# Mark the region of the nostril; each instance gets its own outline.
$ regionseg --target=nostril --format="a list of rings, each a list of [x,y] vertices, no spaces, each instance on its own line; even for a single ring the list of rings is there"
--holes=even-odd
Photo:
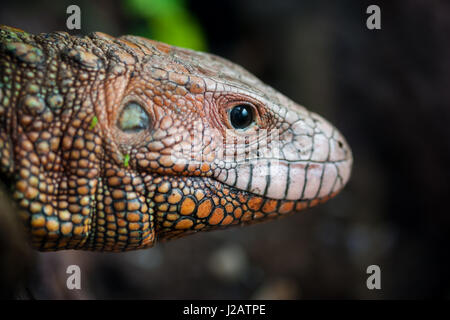
[[[339,140],[338,143],[338,145],[342,150],[343,146],[343,142]]]

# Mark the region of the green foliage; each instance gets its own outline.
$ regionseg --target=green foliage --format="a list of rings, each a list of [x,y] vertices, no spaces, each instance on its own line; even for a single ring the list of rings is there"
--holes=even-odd
[[[91,131],[96,125],[98,123],[98,119],[97,116],[94,116],[91,121],[90,126]]]
[[[126,12],[135,20],[140,19],[146,21],[132,32],[138,35],[167,43],[173,45],[194,49],[195,50],[206,51],[206,43],[204,34],[200,25],[193,15],[187,9],[183,0],[123,0]]]
[[[129,167],[130,155],[131,154],[126,154],[124,158],[124,167]]]

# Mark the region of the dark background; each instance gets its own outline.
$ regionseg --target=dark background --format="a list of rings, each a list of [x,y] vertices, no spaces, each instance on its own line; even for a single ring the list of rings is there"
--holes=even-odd
[[[353,150],[354,166],[351,181],[338,197],[320,206],[284,219],[254,226],[200,234],[132,253],[114,254],[82,252],[34,253],[28,290],[34,298],[138,298],[161,299],[169,298],[234,299],[262,298],[277,299],[346,298],[373,299],[450,297],[450,263],[448,246],[450,223],[448,204],[450,176],[450,3],[446,1],[417,0],[389,1],[293,1],[232,0],[228,1],[176,1],[199,27],[200,37],[208,51],[225,57],[241,65],[281,92],[331,121],[345,136]],[[82,9],[82,34],[97,31],[118,35],[145,30],[148,20],[124,10],[127,1],[15,1],[1,2],[0,23],[18,27],[33,33],[66,30],[66,6],[77,3]],[[82,291],[66,290],[66,267],[71,264],[80,265],[82,272]],[[381,6],[382,29],[373,31],[366,29],[366,8],[370,3]],[[366,288],[366,268],[372,264],[380,265],[382,289],[371,291]],[[14,263],[2,254],[3,266]]]

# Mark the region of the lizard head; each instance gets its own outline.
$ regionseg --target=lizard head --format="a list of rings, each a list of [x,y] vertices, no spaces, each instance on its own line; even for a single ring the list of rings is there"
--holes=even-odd
[[[22,127],[14,136],[16,151],[10,151],[16,159],[2,170],[13,172],[16,188],[14,195],[21,205],[24,217],[29,223],[35,245],[42,250],[51,250],[72,248],[121,251],[152,246],[156,239],[166,240],[198,232],[269,220],[311,207],[336,195],[349,180],[353,156],[343,136],[326,120],[292,101],[235,64],[214,55],[188,50],[133,36],[114,38],[98,32],[83,38],[74,38],[62,33],[54,33],[27,44],[28,48],[20,47],[17,41],[4,48],[10,55],[23,60],[34,47],[48,56],[54,54],[61,57],[59,62],[48,58],[43,64],[48,71],[54,65],[60,91],[46,92],[42,99],[29,88],[36,78],[26,85],[28,92],[17,99],[18,108],[29,110],[40,103],[39,119],[16,111],[17,118]],[[53,121],[43,129],[46,117]],[[4,144],[13,143],[6,138]]]
[[[346,183],[350,175],[352,160],[351,151],[342,135],[324,119],[300,106],[260,81],[241,67],[214,55],[170,46],[154,41],[129,36],[121,39],[130,46],[138,46],[143,53],[141,66],[132,77],[128,78],[122,92],[113,85],[107,95],[117,97],[107,104],[112,109],[100,121],[105,124],[104,131],[117,155],[116,165],[120,166],[124,154],[132,171],[138,176],[149,175],[153,177],[150,189],[158,239],[168,239],[203,230],[210,230],[271,219],[310,207],[335,195]]]

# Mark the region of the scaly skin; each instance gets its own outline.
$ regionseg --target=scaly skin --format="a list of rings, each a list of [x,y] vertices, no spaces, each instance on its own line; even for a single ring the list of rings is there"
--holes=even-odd
[[[180,48],[134,36],[112,37],[98,32],[84,37],[75,37],[63,32],[35,35],[10,27],[0,26],[0,155],[2,179],[9,183],[34,247],[44,251],[79,249],[106,251],[120,251],[151,247],[158,240],[167,240],[197,232],[268,220],[302,210],[327,200],[341,190],[349,178],[352,164],[351,151],[344,139],[326,120],[296,104],[235,64],[213,55]],[[229,110],[240,103],[250,106],[256,121],[246,129],[235,129],[230,122]],[[131,103],[138,104],[137,113],[149,117],[145,127],[138,130],[124,130],[136,114],[132,112],[130,120],[124,110]]]

